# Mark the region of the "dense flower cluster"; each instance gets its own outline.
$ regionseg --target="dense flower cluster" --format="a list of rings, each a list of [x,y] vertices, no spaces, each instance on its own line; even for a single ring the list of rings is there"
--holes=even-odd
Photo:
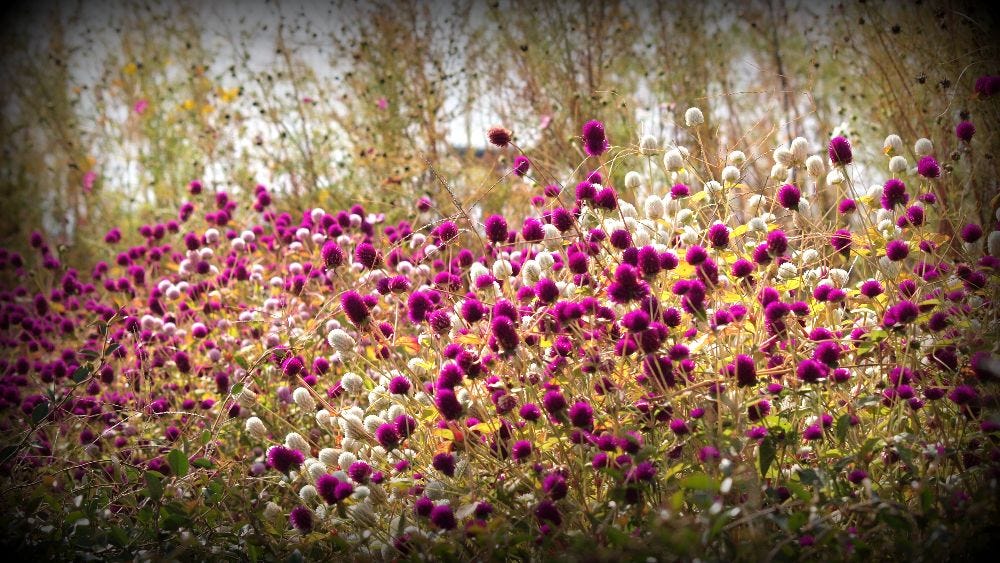
[[[943,214],[933,195],[946,175],[927,147],[913,171],[887,166],[888,179],[868,190],[852,179],[854,157],[846,137],[829,141],[826,163],[800,138],[776,152],[772,179],[750,191],[743,182],[745,155],[732,154],[720,179],[697,180],[689,148],[646,145],[636,152],[658,166],[637,166],[618,192],[603,167],[567,181],[574,189],[536,186],[547,203],[528,214],[484,214],[482,225],[438,215],[419,201],[413,218],[393,224],[358,205],[331,213],[315,207],[297,215],[275,211],[267,188],[257,187],[252,208],[194,181],[178,218],[141,228],[142,240],[85,274],[63,266],[40,234],[30,240],[49,286],[22,284],[3,292],[0,400],[5,432],[18,432],[47,421],[55,425],[3,460],[6,474],[48,470],[72,438],[100,471],[71,466],[69,478],[123,482],[122,463],[164,476],[179,471],[174,449],[206,468],[224,465],[228,455],[245,462],[247,486],[266,492],[256,507],[266,519],[304,535],[337,533],[371,556],[393,559],[435,542],[478,543],[486,537],[522,537],[555,549],[571,531],[603,521],[641,538],[681,511],[719,522],[759,510],[795,516],[817,495],[907,503],[924,498],[898,489],[900,478],[934,491],[928,502],[961,515],[960,496],[983,477],[997,478],[999,427],[990,407],[1000,369],[995,347],[1000,231],[969,222],[953,238],[935,228]],[[839,545],[864,535],[861,520],[825,518],[773,528],[806,548],[821,536]],[[582,127],[583,150],[595,167],[611,148],[601,123],[593,120]],[[809,203],[825,189],[836,195],[838,214],[812,214]],[[21,277],[28,266],[21,255],[3,250],[0,267]],[[529,182],[535,165],[519,154],[512,172]],[[489,131],[490,143],[505,148],[512,134],[499,126]],[[969,143],[976,129],[962,121],[955,135]],[[124,234],[112,228],[105,243],[119,246]],[[844,182],[823,182],[827,164]],[[701,112],[688,113],[691,127],[705,122]],[[163,432],[149,435],[148,419]]]

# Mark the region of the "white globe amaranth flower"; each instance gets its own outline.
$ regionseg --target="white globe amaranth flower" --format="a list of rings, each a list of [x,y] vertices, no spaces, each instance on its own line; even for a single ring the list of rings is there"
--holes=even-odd
[[[819,253],[816,249],[812,248],[807,248],[800,256],[800,260],[802,264],[809,264],[816,261],[819,257]]]
[[[763,232],[767,230],[767,225],[763,218],[759,217],[753,217],[747,224],[747,230],[753,232]]]
[[[545,251],[540,251],[535,258],[536,261],[543,271],[548,271],[552,269],[555,263],[552,253]]]
[[[316,407],[315,401],[308,389],[302,387],[298,387],[292,392],[293,400],[298,407],[306,411],[314,411]]]
[[[723,191],[723,185],[719,182],[714,180],[710,180],[704,183],[704,190],[710,194],[718,193]]]
[[[501,259],[494,262],[492,269],[494,277],[498,280],[506,280],[512,275],[513,271],[511,263],[507,260]]]
[[[772,167],[770,171],[769,177],[772,179],[780,182],[787,178],[789,173],[789,169],[784,164],[780,163],[775,163]]]
[[[772,154],[773,159],[776,163],[781,164],[786,167],[790,166],[793,162],[793,153],[786,145],[782,144],[775,149]]]
[[[310,448],[308,443],[299,433],[292,432],[287,434],[284,442],[286,447],[306,452],[308,452]]]
[[[263,513],[265,520],[275,520],[280,517],[284,515],[281,507],[273,501],[269,501],[266,505]]]
[[[739,181],[740,177],[740,173],[739,169],[734,166],[730,165],[725,167],[722,171],[721,175],[722,179],[725,184],[735,184]]]
[[[806,159],[806,168],[808,173],[812,176],[817,178],[823,176],[826,168],[824,160],[819,155],[812,155]]]
[[[738,150],[734,150],[727,155],[726,164],[738,167],[740,167],[746,162],[747,158],[744,152]]]
[[[987,241],[987,246],[988,252],[992,257],[1000,258],[1000,231],[992,231],[988,236]]]
[[[684,160],[682,154],[679,149],[675,148],[667,151],[664,155],[663,161],[665,168],[669,171],[676,171],[682,169],[684,165]]]
[[[704,123],[705,119],[702,110],[696,107],[691,107],[686,110],[685,115],[685,123],[687,127],[695,127]]]
[[[245,423],[245,428],[247,432],[257,439],[263,439],[267,437],[267,428],[261,419],[255,416],[250,416]]]
[[[834,185],[838,185],[844,182],[845,178],[840,167],[834,168],[827,173],[826,182],[829,184]]]
[[[639,144],[640,151],[643,155],[648,156],[655,154],[659,149],[659,142],[655,136],[647,134],[642,137]]]
[[[790,149],[792,154],[793,163],[801,165],[805,163],[809,154],[809,143],[804,137],[797,137],[792,141]]]
[[[932,141],[926,138],[921,138],[916,141],[914,147],[914,151],[918,157],[928,156],[928,155],[932,154],[934,149]]]
[[[899,155],[895,155],[890,159],[889,164],[889,170],[894,174],[900,175],[904,173],[908,170],[908,163],[905,157]]]
[[[521,275],[522,279],[526,285],[532,285],[541,279],[542,272],[541,268],[536,260],[530,259],[524,262],[521,268]]]
[[[340,382],[342,387],[349,393],[356,393],[362,390],[364,382],[361,376],[353,372],[347,372],[342,377]]]
[[[665,211],[665,207],[662,199],[655,195],[646,196],[643,207],[646,218],[653,220],[661,219],[663,216]]]
[[[842,287],[846,284],[849,277],[848,272],[842,269],[838,268],[834,268],[829,271],[828,275],[837,285]]]
[[[642,182],[642,177],[638,172],[634,171],[629,171],[625,176],[624,180],[626,188],[631,189],[635,189],[641,186]]]
[[[332,467],[337,465],[338,453],[335,449],[331,448],[324,448],[319,451],[318,457],[319,461],[328,467]]]
[[[636,219],[638,218],[638,213],[634,205],[629,202],[619,199],[618,203],[622,217]]]
[[[344,330],[339,328],[337,328],[330,331],[327,335],[327,341],[330,346],[342,354],[346,354],[356,349],[356,341],[351,335]]]
[[[904,148],[903,142],[900,136],[896,134],[890,134],[885,139],[883,145],[883,153],[889,156],[899,155],[903,152]]]
[[[798,269],[793,263],[789,262],[784,262],[779,266],[778,270],[778,274],[779,278],[787,280],[796,277],[798,273]]]
[[[345,470],[349,469],[352,464],[358,461],[358,459],[356,455],[350,452],[345,451],[339,456],[335,465],[339,466],[341,469]]]

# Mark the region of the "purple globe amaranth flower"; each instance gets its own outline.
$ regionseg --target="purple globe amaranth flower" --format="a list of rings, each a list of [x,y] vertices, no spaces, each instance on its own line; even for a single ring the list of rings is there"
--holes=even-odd
[[[730,241],[730,232],[727,226],[721,223],[715,223],[708,228],[707,237],[711,245],[715,248],[719,249],[727,247]]]
[[[498,126],[494,126],[489,129],[487,133],[487,138],[491,144],[500,148],[504,148],[511,142],[513,133],[508,129]]]
[[[977,78],[974,84],[974,91],[980,98],[988,98],[1000,92],[1000,76],[990,75],[984,75]]]
[[[435,455],[432,460],[432,467],[449,477],[453,477],[455,472],[456,464],[455,457],[450,453],[446,452],[442,452]]]
[[[956,137],[962,141],[967,143],[972,141],[971,140],[976,131],[975,126],[970,122],[966,120],[963,120],[956,125],[955,132]]]
[[[526,440],[519,440],[514,443],[511,450],[511,456],[513,460],[518,462],[526,460],[532,454],[532,443]]]
[[[893,178],[889,180],[884,184],[881,202],[883,209],[892,210],[898,205],[905,205],[909,200],[909,196],[906,191],[906,186],[901,180]]]
[[[366,268],[371,269],[373,268],[381,262],[381,258],[376,248],[370,243],[366,242],[362,242],[355,248],[355,260]]]
[[[751,275],[755,269],[755,265],[750,261],[741,258],[733,263],[730,270],[732,276],[736,278],[745,278]]]
[[[345,314],[352,323],[357,326],[361,326],[369,317],[369,309],[361,295],[354,291],[347,291],[341,297],[341,304]]]
[[[857,204],[854,199],[846,198],[839,202],[838,207],[838,213],[845,215],[853,212],[857,210]]]
[[[692,245],[686,250],[685,259],[691,266],[696,266],[704,262],[708,257],[708,253],[703,247],[696,245]]]
[[[830,140],[828,148],[828,155],[831,162],[836,166],[843,166],[851,163],[853,159],[851,146],[849,141],[845,137],[837,136]]]
[[[290,449],[281,445],[271,446],[267,451],[267,461],[269,466],[283,473],[288,473],[291,469],[298,468],[304,461],[304,456],[301,451]]]
[[[908,324],[916,320],[919,313],[919,307],[910,300],[904,300],[890,307],[884,312],[882,324],[886,327],[893,327]]]
[[[981,226],[975,223],[969,223],[962,227],[960,234],[962,240],[967,243],[976,243],[983,235],[983,230]]]
[[[376,428],[375,437],[379,444],[388,450],[394,449],[400,442],[400,436],[393,424],[385,423]]]
[[[321,250],[321,255],[324,265],[327,269],[334,269],[340,266],[344,260],[344,252],[337,244],[337,243],[331,240],[324,243],[324,244]]]
[[[505,316],[495,316],[491,324],[491,328],[492,334],[500,348],[507,352],[515,350],[518,346],[520,339],[515,326],[512,320]]]
[[[313,527],[313,514],[306,506],[297,506],[292,509],[289,515],[289,520],[292,526],[301,533],[307,533],[311,531]]]
[[[618,200],[617,195],[614,189],[610,187],[606,187],[599,191],[598,191],[594,198],[595,205],[599,208],[607,210],[613,210],[617,208],[618,204]]]
[[[849,230],[845,229],[839,229],[831,236],[830,241],[831,246],[838,252],[845,254],[849,253],[851,246],[851,234]]]
[[[828,368],[822,363],[812,359],[806,359],[801,361],[796,369],[796,374],[799,379],[808,383],[814,383],[827,376]]]
[[[810,425],[803,430],[803,437],[805,440],[812,441],[821,439],[823,436],[823,430],[821,425],[815,423]]]
[[[562,521],[561,515],[559,510],[555,503],[549,500],[543,500],[534,508],[534,515],[539,522],[548,522],[556,526],[561,525]]]
[[[860,289],[860,293],[866,297],[871,298],[876,297],[884,292],[884,289],[881,283],[874,279],[870,279],[862,283]]]
[[[497,243],[501,243],[506,241],[508,237],[508,225],[506,220],[503,216],[495,214],[487,218],[484,223],[484,227],[487,238],[490,242]]]
[[[801,199],[801,192],[797,187],[791,184],[785,184],[778,189],[777,196],[777,200],[780,205],[786,209],[794,211],[797,210]]]
[[[593,408],[586,401],[578,401],[571,406],[568,411],[568,417],[572,425],[579,428],[588,429],[593,428],[594,416]]]
[[[445,420],[455,420],[459,418],[463,412],[463,408],[454,391],[447,388],[437,389],[435,397],[435,405]]]
[[[529,422],[534,422],[540,419],[542,415],[541,411],[534,403],[525,403],[519,410],[519,415],[525,420]]]
[[[745,354],[738,354],[731,365],[730,374],[736,378],[739,386],[747,386],[754,385],[757,381],[756,367],[753,358]]]
[[[440,504],[435,506],[434,506],[429,515],[431,522],[436,526],[444,530],[453,530],[458,524],[451,506],[444,504]]]
[[[584,149],[587,156],[595,157],[600,155],[607,151],[609,147],[609,143],[606,137],[604,125],[600,121],[592,120],[583,125],[582,132],[582,136],[584,143]]]
[[[292,356],[283,360],[281,367],[283,373],[285,377],[292,378],[302,373],[305,367],[303,359],[298,356]]]
[[[542,404],[546,411],[554,415],[559,413],[566,409],[567,405],[566,399],[560,391],[553,388],[544,394]]]
[[[568,484],[565,477],[559,473],[554,472],[546,475],[542,481],[542,489],[548,496],[554,500],[559,500],[566,497],[568,490]]]
[[[684,184],[680,183],[673,186],[670,191],[672,199],[676,200],[690,195],[690,188]]]
[[[887,258],[892,261],[900,261],[905,259],[909,254],[909,246],[904,240],[893,240],[886,244],[886,250],[885,254]]]
[[[512,169],[513,173],[518,177],[522,177],[526,175],[529,169],[531,164],[529,159],[523,155],[519,155],[514,158]]]
[[[528,242],[537,242],[544,239],[544,229],[541,222],[534,218],[530,217],[525,220],[521,231],[521,235],[524,240]]]
[[[940,175],[940,166],[935,158],[931,156],[925,156],[918,161],[917,168],[918,174],[927,178],[938,178]]]
[[[766,239],[767,251],[771,256],[778,256],[782,255],[787,251],[788,245],[788,239],[784,232],[780,230],[774,230],[769,232]]]

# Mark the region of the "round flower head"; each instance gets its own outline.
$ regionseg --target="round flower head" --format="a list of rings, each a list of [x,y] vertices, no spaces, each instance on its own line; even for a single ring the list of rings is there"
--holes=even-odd
[[[967,243],[975,243],[984,235],[983,230],[981,226],[975,223],[969,223],[962,227],[960,234],[962,240]]]
[[[962,121],[956,126],[955,133],[957,138],[967,143],[971,142],[971,140],[976,131],[975,125],[968,121]]]
[[[828,155],[832,163],[836,166],[843,166],[851,163],[853,158],[850,142],[844,137],[838,136],[831,139],[828,148]]]
[[[347,291],[341,297],[341,305],[346,315],[354,325],[359,326],[365,322],[369,316],[369,312],[368,307],[363,298],[356,291]]]
[[[909,196],[906,191],[906,186],[902,181],[894,178],[887,181],[883,188],[881,199],[882,208],[890,211],[899,205],[905,205],[909,200]]]
[[[327,269],[334,269],[342,264],[344,259],[344,251],[333,241],[326,241],[321,250],[321,254],[324,264]]]
[[[490,143],[500,148],[506,147],[512,141],[512,132],[509,130],[499,126],[494,126],[488,130],[487,137]]]
[[[705,119],[703,112],[698,107],[691,107],[685,111],[685,123],[687,127],[695,127],[704,123]]]
[[[485,232],[488,239],[489,240],[494,243],[506,242],[508,235],[508,227],[506,219],[500,215],[493,215],[488,217],[484,223]]]
[[[940,176],[940,166],[934,157],[930,156],[925,156],[918,161],[917,168],[918,174],[927,178],[936,178]]]
[[[795,185],[787,184],[780,187],[777,194],[777,200],[780,205],[786,209],[796,211],[798,208],[801,197],[801,192]]]
[[[530,167],[530,162],[528,158],[522,155],[517,155],[514,159],[512,170],[515,175],[522,177],[526,175]]]
[[[606,137],[604,125],[599,121],[595,120],[591,120],[584,125],[582,129],[582,135],[585,153],[589,156],[599,156],[608,150],[609,144]]]

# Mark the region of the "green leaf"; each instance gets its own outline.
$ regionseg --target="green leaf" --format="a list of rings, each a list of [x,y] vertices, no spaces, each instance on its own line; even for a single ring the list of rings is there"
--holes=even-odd
[[[762,441],[759,447],[759,459],[761,475],[762,477],[766,477],[767,472],[775,458],[777,451],[776,445],[773,438],[771,436],[767,436]]]
[[[144,475],[147,495],[155,500],[157,500],[162,497],[163,492],[162,477],[158,472],[148,471]]]
[[[46,402],[41,402],[35,406],[32,412],[31,417],[32,423],[36,425],[40,423],[49,413],[49,404]]]
[[[718,489],[718,484],[709,476],[703,473],[696,473],[681,480],[680,485],[683,488],[687,489],[713,491]]]
[[[850,414],[845,414],[838,418],[836,425],[835,431],[839,441],[843,442],[846,438],[848,432],[850,428]]]
[[[245,370],[249,369],[248,368],[248,363],[246,359],[242,356],[236,356],[235,361],[239,367],[243,368]]]
[[[206,469],[212,469],[214,466],[213,462],[207,458],[198,458],[192,462],[192,465],[199,468]]]
[[[121,347],[121,345],[117,342],[113,342],[115,343],[110,344],[107,349],[105,353],[107,355],[111,355]]]
[[[240,395],[244,388],[244,384],[242,382],[238,382],[232,386],[230,393],[233,397]]]
[[[177,449],[172,449],[167,456],[167,460],[173,474],[180,478],[184,477],[188,473],[189,467],[189,462],[186,455],[181,451]]]
[[[90,377],[92,372],[92,368],[88,365],[81,365],[76,369],[72,375],[72,380],[76,383],[80,383],[86,380]]]

